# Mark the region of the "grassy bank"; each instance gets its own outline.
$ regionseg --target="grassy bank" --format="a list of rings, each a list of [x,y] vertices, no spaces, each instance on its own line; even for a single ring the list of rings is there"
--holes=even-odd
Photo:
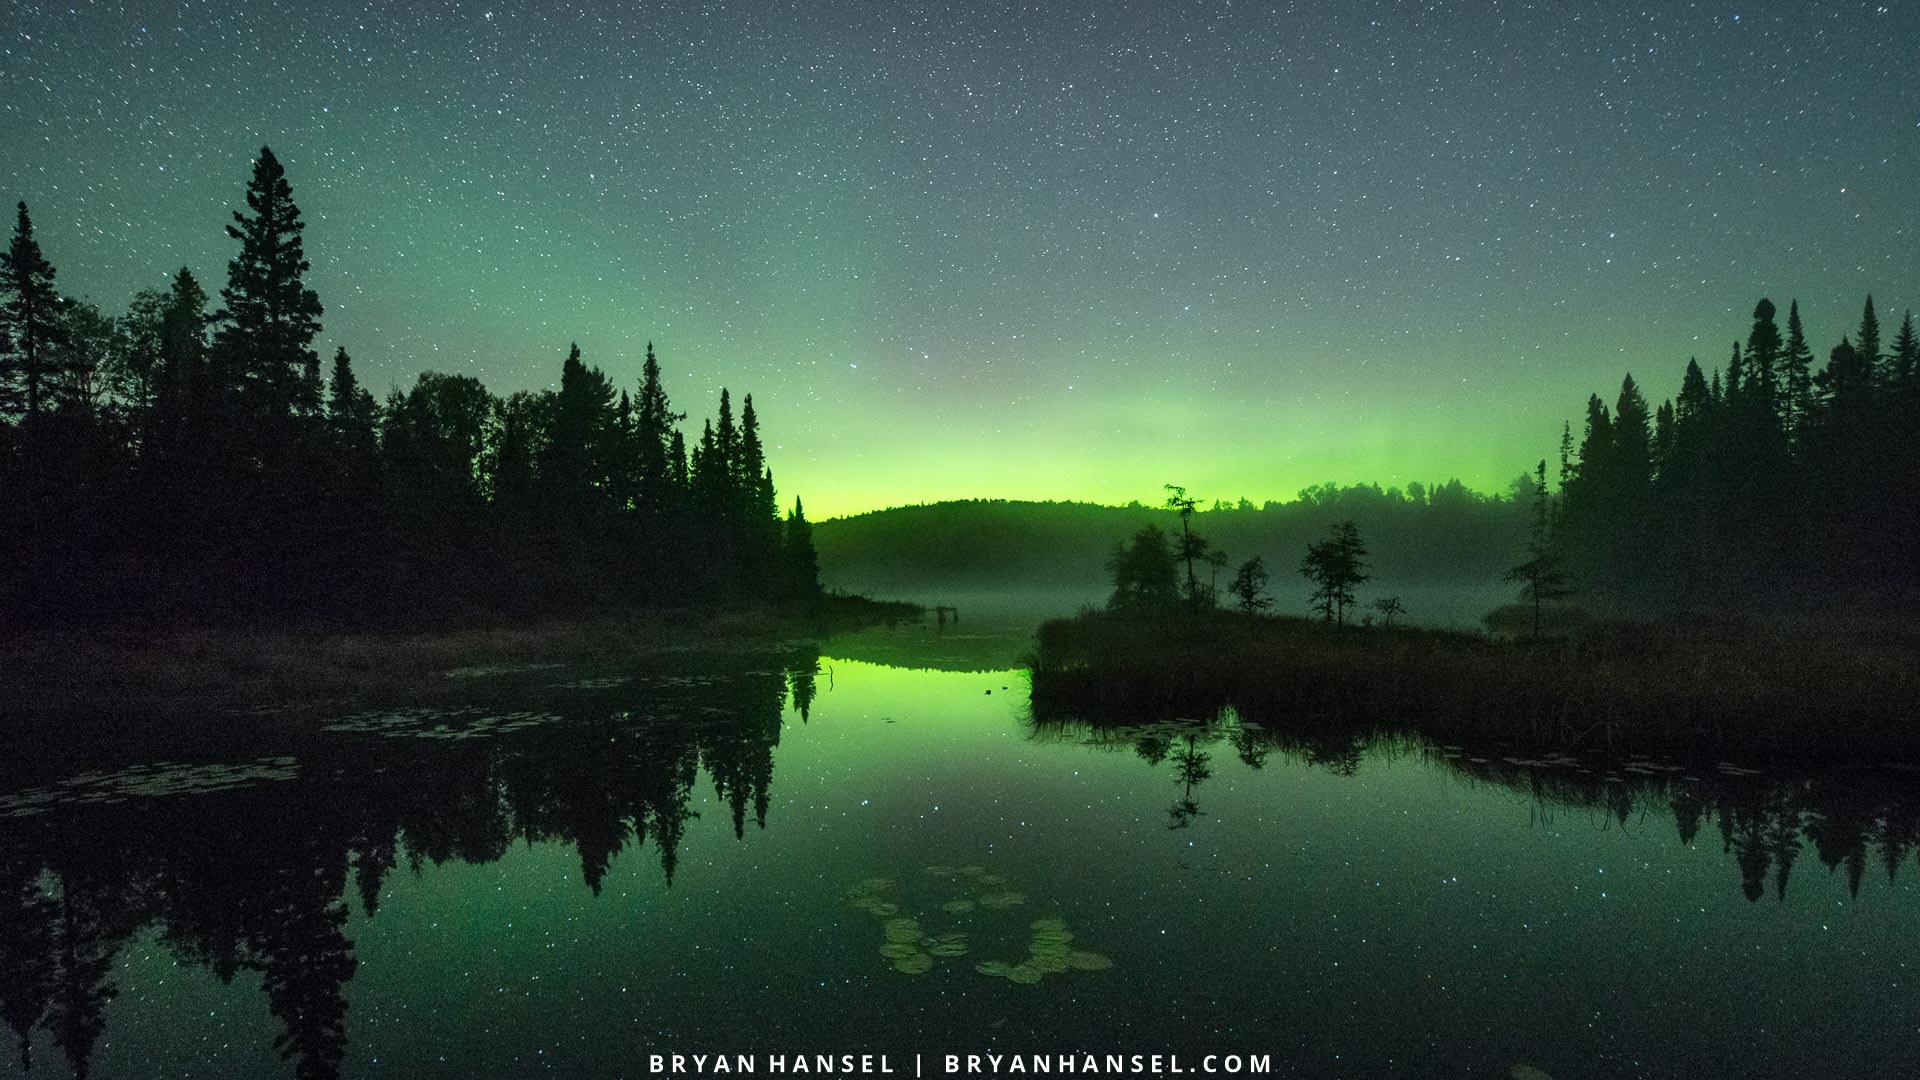
[[[1587,625],[1572,637],[1543,641],[1494,641],[1481,636],[1423,629],[1334,628],[1298,619],[1199,613],[1145,621],[1096,612],[1043,624],[1031,662],[1034,714],[1135,721],[1169,717],[1206,717],[1226,705],[1266,724],[1367,735],[1397,733],[1536,750],[1585,750],[1616,754],[1920,760],[1920,732],[1911,709],[1920,688],[1920,658],[1911,642],[1788,629],[1661,623]]]
[[[809,607],[786,610],[673,609],[616,614],[506,618],[424,626],[236,625],[208,627],[14,632],[0,637],[0,716],[135,707],[156,713],[201,708],[231,709],[294,701],[431,696],[437,690],[457,690],[464,677],[545,665],[592,667],[690,648],[729,648],[818,636],[855,626],[920,617],[917,606],[827,595]]]

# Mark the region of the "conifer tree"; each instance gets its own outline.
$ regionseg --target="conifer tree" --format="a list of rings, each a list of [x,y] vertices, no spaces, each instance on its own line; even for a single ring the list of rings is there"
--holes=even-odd
[[[1793,439],[1798,440],[1807,421],[1812,405],[1812,353],[1805,336],[1795,299],[1790,303],[1787,336],[1781,359],[1782,374],[1780,412],[1783,430]]]
[[[1300,573],[1314,582],[1317,588],[1310,598],[1311,606],[1322,614],[1323,620],[1344,626],[1345,611],[1355,603],[1354,588],[1372,577],[1366,571],[1366,551],[1354,521],[1344,521],[1333,526],[1325,540],[1310,544],[1300,566]]]
[[[0,411],[32,418],[43,413],[53,380],[56,351],[64,336],[64,301],[54,288],[55,270],[37,243],[26,203],[19,203],[15,230],[6,253],[0,254]]]
[[[794,507],[787,517],[784,534],[784,549],[789,594],[803,599],[819,593],[818,558],[812,537],[812,528],[805,515],[801,499],[796,497]]]
[[[1780,356],[1782,348],[1781,336],[1775,321],[1776,308],[1767,298],[1761,298],[1753,313],[1753,322],[1747,343],[1746,362],[1748,376],[1752,383],[1750,396],[1754,411],[1772,416],[1777,410]]]
[[[1630,374],[1624,378],[1613,416],[1613,485],[1623,509],[1631,513],[1640,510],[1648,496],[1652,475],[1652,440],[1647,403]]]
[[[563,362],[560,390],[555,398],[551,426],[538,468],[543,487],[563,513],[578,517],[595,514],[612,506],[609,465],[616,427],[613,387],[599,369],[585,366],[576,342]]]
[[[654,353],[653,344],[648,342],[640,392],[635,407],[635,433],[638,504],[648,513],[663,513],[675,505],[674,488],[684,486],[684,477],[676,482],[673,446],[681,437],[673,425],[685,416],[673,412],[662,384],[659,365]],[[679,442],[680,471],[684,472],[684,441]]]
[[[321,328],[322,307],[316,294],[304,284],[303,275],[311,266],[304,254],[302,235],[304,228],[283,168],[268,147],[262,147],[246,192],[247,213],[235,211],[227,234],[241,243],[240,255],[228,264],[228,284],[220,291],[225,307],[214,315],[219,324],[214,343],[222,392],[236,395],[245,422],[257,439],[284,438],[284,420],[317,397],[318,359],[310,344]]]
[[[767,466],[751,394],[744,397],[740,423],[740,455],[735,485],[741,501],[740,515],[750,531],[757,535],[769,535],[779,524],[779,514],[770,470]]]
[[[1877,381],[1884,358],[1881,353],[1880,330],[1871,294],[1866,297],[1860,325],[1853,344],[1854,351],[1865,366],[1871,381]]]
[[[1914,330],[1911,311],[1907,311],[1888,355],[1889,367],[1889,386],[1895,393],[1911,397],[1920,383],[1920,341]]]
[[[351,360],[344,347],[339,347],[333,359],[327,394],[327,421],[336,438],[338,450],[356,464],[371,458],[374,448],[374,434],[377,406],[372,394],[361,387],[352,369]]]

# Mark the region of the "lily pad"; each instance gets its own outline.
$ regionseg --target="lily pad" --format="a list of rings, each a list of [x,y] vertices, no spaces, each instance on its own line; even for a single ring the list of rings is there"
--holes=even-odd
[[[1523,1063],[1516,1063],[1511,1068],[1509,1074],[1512,1080],[1552,1080],[1551,1076],[1544,1071],[1534,1066]]]
[[[942,865],[930,865],[925,868],[925,873],[931,876],[952,876],[957,872],[953,867]]]
[[[964,942],[940,942],[927,947],[927,951],[930,955],[938,957],[955,957],[965,955],[969,950],[969,946]]]
[[[1070,969],[1071,965],[1066,954],[1059,954],[1051,953],[1045,954],[1035,953],[1028,958],[1025,964],[1044,974],[1062,973]]]
[[[1031,985],[1039,983],[1042,978],[1042,972],[1030,964],[1023,963],[1012,968],[1006,976],[1012,982],[1024,985]]]
[[[909,943],[890,942],[881,946],[879,950],[880,954],[890,960],[896,960],[905,959],[912,956],[919,955],[922,951],[917,945]]]
[[[931,955],[921,952],[917,952],[910,956],[894,960],[893,966],[903,973],[913,975],[925,974],[933,968],[933,959]]]
[[[874,915],[884,917],[896,915],[900,910],[898,905],[888,902],[871,902],[863,906]]]
[[[1025,903],[1027,895],[1011,890],[1004,890],[986,894],[980,897],[978,902],[981,906],[995,910],[1004,910]]]
[[[1074,940],[1074,936],[1071,932],[1062,930],[1035,932],[1032,940],[1037,944],[1053,944],[1064,945]]]
[[[1000,885],[1005,883],[1006,879],[1000,875],[990,874],[983,874],[978,877],[978,882],[983,885]]]
[[[1112,960],[1101,954],[1085,951],[1073,951],[1068,954],[1066,958],[1068,965],[1076,970],[1090,971],[1109,970],[1113,965]]]
[[[1031,922],[1030,927],[1037,933],[1046,933],[1064,931],[1068,928],[1065,921],[1057,918],[1045,918]]]
[[[961,875],[977,877],[986,873],[985,868],[980,866],[966,866],[960,868],[955,872]]]
[[[951,914],[963,914],[973,911],[976,905],[972,900],[954,900],[943,904],[943,910]]]
[[[1015,967],[1003,961],[992,960],[977,964],[975,970],[984,975],[996,977],[1009,977]]]
[[[855,890],[860,892],[871,893],[889,890],[894,886],[894,882],[890,879],[878,877],[871,877],[856,883]]]
[[[890,919],[885,925],[883,932],[887,941],[899,943],[917,943],[921,937],[921,930],[917,921],[909,918]]]

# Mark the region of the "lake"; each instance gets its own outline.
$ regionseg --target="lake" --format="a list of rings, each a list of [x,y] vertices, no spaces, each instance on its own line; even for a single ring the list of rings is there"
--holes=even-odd
[[[146,722],[131,708],[110,744],[82,747],[55,723],[25,724],[0,767],[0,1010],[33,1077],[646,1076],[651,1054],[753,1055],[763,1077],[773,1055],[884,1053],[896,1076],[941,1075],[946,1055],[1164,1054],[1192,1072],[1211,1054],[1289,1076],[1587,1077],[1901,1075],[1920,1057],[1920,784],[1907,772],[1794,776],[1744,763],[1517,759],[1491,749],[1396,742],[1324,746],[1224,716],[1120,726],[1033,721],[1017,667],[1032,621],[965,612],[958,625],[884,628],[748,654],[677,652],[612,669],[482,668],[449,672],[404,703],[262,702],[254,712]]]

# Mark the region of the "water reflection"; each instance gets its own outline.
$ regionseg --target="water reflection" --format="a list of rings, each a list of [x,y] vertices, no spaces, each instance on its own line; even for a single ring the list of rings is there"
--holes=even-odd
[[[831,676],[810,648],[773,656],[676,660],[674,672],[576,678],[510,672],[461,701],[335,716],[290,747],[223,766],[170,764],[162,757],[0,782],[0,1010],[26,1069],[38,1037],[84,1078],[102,1043],[128,943],[151,935],[178,961],[202,967],[225,982],[256,975],[278,1030],[273,1046],[298,1078],[337,1077],[348,1055],[347,988],[356,975],[353,908],[374,919],[395,870],[500,860],[517,842],[567,845],[578,860],[578,885],[598,897],[616,866],[633,875],[646,857],[652,887],[671,888],[705,777],[736,838],[766,827],[783,716],[806,720]],[[1277,761],[1347,778],[1385,758],[1418,761],[1494,798],[1485,833],[1579,817],[1609,829],[1667,831],[1688,846],[1719,837],[1733,881],[1748,900],[1783,899],[1809,851],[1856,894],[1871,872],[1893,880],[1920,843],[1920,795],[1908,779],[1771,775],[1731,765],[1522,757],[1216,709],[1200,721],[1147,711],[1118,723],[1050,712],[1040,702],[1026,722],[1034,767],[1062,774],[1081,768],[1090,752],[1120,755],[1125,769],[1161,773],[1167,786],[1147,812],[1173,830],[1218,826],[1207,810],[1229,784],[1253,784],[1256,798],[1279,805],[1289,774]],[[959,941],[916,934],[909,966],[958,952]],[[1025,983],[1022,964],[994,956],[971,968]],[[1066,945],[1065,928],[1033,924],[1044,945]],[[1368,843],[1358,830],[1316,834],[1317,842]],[[1001,691],[1000,675],[966,691],[978,700]],[[1091,827],[1118,832],[1131,815],[1120,810]],[[1032,950],[1028,963],[1054,965],[1057,951]],[[944,733],[930,727],[923,738],[931,760]],[[886,708],[909,717],[915,703],[905,694]],[[1502,803],[1528,811],[1501,821]],[[965,825],[953,837],[962,848],[973,838]]]
[[[597,895],[616,855],[652,845],[665,885],[671,886],[696,779],[704,769],[740,837],[751,820],[764,829],[783,710],[790,700],[803,715],[811,705],[817,653],[791,652],[759,668],[645,680],[549,697],[537,724],[487,722],[504,714],[467,708],[368,712],[331,725],[330,737],[302,744],[298,769],[261,774],[255,764],[200,769],[214,777],[198,793],[150,783],[151,767],[84,772],[85,783],[17,787],[0,809],[7,819],[0,844],[0,1011],[15,1039],[22,1069],[30,1069],[34,1030],[43,1030],[77,1076],[87,1077],[113,999],[115,959],[132,938],[151,929],[178,960],[203,966],[227,984],[242,972],[257,972],[279,1031],[274,1047],[301,1079],[337,1077],[347,1047],[345,986],[356,972],[355,948],[346,935],[348,884],[368,917],[377,915],[384,877],[398,866],[498,860],[517,841],[570,843],[578,853],[582,883]]]
[[[1226,707],[1205,719],[1104,722],[1035,708],[1029,734],[1038,741],[1081,742],[1098,749],[1130,751],[1151,767],[1168,767],[1178,793],[1168,813],[1170,828],[1186,828],[1206,812],[1199,803],[1200,789],[1213,775],[1211,747],[1228,746],[1249,769],[1260,770],[1271,755],[1342,776],[1354,775],[1366,759],[1413,756],[1428,760],[1469,785],[1490,785],[1526,796],[1539,823],[1572,811],[1585,811],[1616,828],[1670,821],[1680,844],[1693,845],[1704,826],[1715,828],[1738,873],[1741,893],[1756,902],[1769,892],[1784,901],[1797,858],[1808,845],[1831,874],[1844,872],[1850,895],[1857,897],[1869,864],[1879,864],[1891,885],[1910,854],[1920,851],[1920,788],[1905,774],[1771,776],[1759,770],[1730,763],[1695,765],[1651,761],[1605,762],[1566,755],[1526,758],[1431,744],[1399,735],[1290,728],[1277,720],[1262,724]]]

